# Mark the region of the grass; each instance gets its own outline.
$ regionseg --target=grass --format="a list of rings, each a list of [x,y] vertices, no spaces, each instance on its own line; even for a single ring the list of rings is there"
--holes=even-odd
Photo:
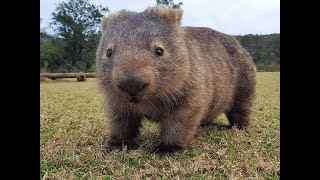
[[[246,130],[239,130],[235,129],[225,130],[216,126],[200,127],[197,135],[187,149],[179,153],[164,157],[151,153],[151,149],[157,144],[158,138],[157,124],[145,121],[141,130],[141,143],[139,148],[134,150],[114,151],[104,156],[101,150],[101,145],[108,136],[109,130],[102,111],[102,98],[98,89],[95,79],[87,79],[87,82],[78,82],[74,79],[54,82],[40,82],[40,119],[41,123],[40,130],[41,135],[40,144],[41,157],[40,178],[45,179],[99,179],[103,180],[114,179],[235,179],[280,179],[280,79],[280,72],[258,72],[257,77],[257,98],[254,108],[252,126]],[[222,114],[216,122],[220,124],[227,124],[227,118]]]

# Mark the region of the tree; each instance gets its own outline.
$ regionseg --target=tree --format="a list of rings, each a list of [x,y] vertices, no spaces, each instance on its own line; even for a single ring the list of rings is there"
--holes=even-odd
[[[64,52],[65,44],[63,40],[58,38],[52,37],[51,38],[46,40],[42,42],[40,42],[40,67],[41,71],[45,72],[49,72],[54,71],[60,68],[61,70],[62,68],[65,70],[67,69],[65,65],[64,54]]]
[[[167,6],[173,8],[180,9],[183,4],[184,3],[180,2],[177,4],[173,3],[173,0],[156,0],[157,6],[162,6],[160,5]]]
[[[46,32],[45,28],[40,28],[40,43],[50,38],[52,37]],[[42,18],[40,18],[40,25],[42,22]]]
[[[53,29],[57,32],[59,36],[63,38],[66,45],[64,49],[67,61],[73,66],[77,65],[77,61],[83,61],[83,52],[93,51],[90,47],[91,42],[90,40],[94,37],[96,37],[99,32],[100,21],[103,16],[103,14],[109,11],[107,7],[102,7],[101,5],[97,5],[90,4],[88,0],[70,0],[67,2],[60,2],[57,6],[52,14],[52,21],[50,24]],[[95,56],[91,57],[91,61],[94,61],[94,57]]]

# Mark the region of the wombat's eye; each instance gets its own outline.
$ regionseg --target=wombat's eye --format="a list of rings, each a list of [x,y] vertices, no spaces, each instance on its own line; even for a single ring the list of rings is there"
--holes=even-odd
[[[164,51],[162,48],[158,47],[155,49],[156,55],[161,56],[163,55],[163,51]]]
[[[108,49],[106,55],[108,58],[111,57],[112,54],[112,50],[110,49]]]

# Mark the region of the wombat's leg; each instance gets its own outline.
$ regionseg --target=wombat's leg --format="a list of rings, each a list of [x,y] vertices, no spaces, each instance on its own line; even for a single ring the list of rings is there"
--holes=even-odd
[[[213,118],[209,116],[207,117],[205,117],[201,122],[200,126],[208,126],[213,125]]]
[[[167,153],[174,152],[178,150],[182,150],[184,148],[191,142],[198,127],[204,115],[204,113],[203,109],[199,109],[195,112],[196,111],[184,112],[177,112],[173,114],[169,117],[165,119],[162,120],[160,124],[160,137],[161,141],[159,145],[157,146],[156,151],[159,153]]]
[[[253,102],[254,94],[254,86],[250,87],[251,86],[247,86],[239,89],[235,97],[233,104],[231,108],[226,114],[227,117],[231,126],[236,126],[241,129],[248,126],[250,122],[250,118],[251,110]]]
[[[247,109],[243,109],[238,107],[233,107],[226,115],[229,121],[230,125],[230,127],[233,126],[235,126],[241,129],[248,126],[250,121],[250,113]]]
[[[139,128],[141,125],[141,120],[142,116],[140,115],[132,114],[120,115],[118,114],[117,116],[113,117],[111,121],[110,122],[111,133],[109,138],[105,144],[104,146],[105,150],[122,149],[126,144],[128,148],[131,148],[134,144],[133,140],[139,133]]]

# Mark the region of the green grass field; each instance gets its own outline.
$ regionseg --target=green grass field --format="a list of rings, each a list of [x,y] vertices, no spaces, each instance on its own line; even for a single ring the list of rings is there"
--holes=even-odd
[[[40,146],[41,155],[40,178],[45,179],[174,179],[280,179],[280,72],[258,72],[257,77],[257,98],[254,108],[252,125],[246,130],[228,129],[221,129],[218,125],[199,128],[197,135],[186,150],[164,157],[151,153],[152,148],[159,142],[157,124],[145,121],[140,135],[141,143],[139,148],[134,150],[113,151],[106,155],[101,152],[101,145],[108,136],[108,127],[102,111],[102,99],[95,79],[87,79],[87,82],[78,82],[74,79],[54,82],[40,82],[40,119],[41,123],[40,130],[41,135]],[[217,119],[217,124],[227,124],[226,116],[222,115]]]

